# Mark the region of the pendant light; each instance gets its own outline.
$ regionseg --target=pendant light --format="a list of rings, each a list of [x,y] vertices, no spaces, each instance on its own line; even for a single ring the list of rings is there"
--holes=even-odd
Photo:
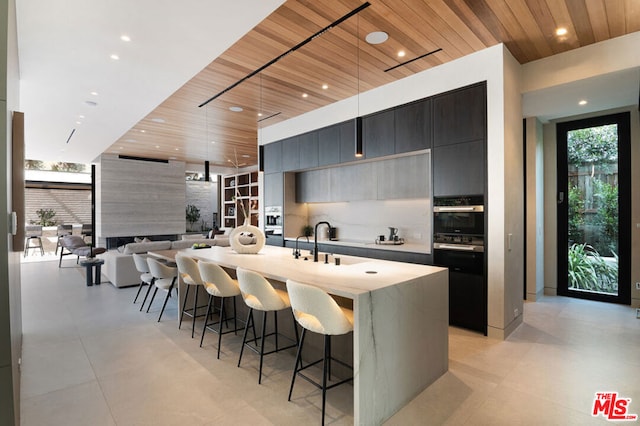
[[[357,55],[357,116],[355,122],[355,157],[359,158],[363,156],[363,148],[362,125],[362,117],[360,117],[360,109],[359,111],[360,104],[359,100],[360,92],[360,60],[359,37],[359,22],[360,18],[358,14],[357,19],[356,35],[357,43],[356,41]]]

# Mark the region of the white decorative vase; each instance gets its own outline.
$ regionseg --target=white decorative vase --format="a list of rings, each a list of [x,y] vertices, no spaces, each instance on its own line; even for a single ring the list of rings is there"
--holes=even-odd
[[[265,236],[261,229],[255,226],[249,224],[249,220],[246,218],[244,224],[233,229],[229,236],[230,247],[239,254],[256,254],[265,246]]]

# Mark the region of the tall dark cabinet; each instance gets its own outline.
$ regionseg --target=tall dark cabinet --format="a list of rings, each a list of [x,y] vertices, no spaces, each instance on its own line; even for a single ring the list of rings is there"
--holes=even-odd
[[[433,97],[433,150],[432,154],[434,179],[434,196],[479,195],[485,193],[486,157],[486,83],[482,83]]]

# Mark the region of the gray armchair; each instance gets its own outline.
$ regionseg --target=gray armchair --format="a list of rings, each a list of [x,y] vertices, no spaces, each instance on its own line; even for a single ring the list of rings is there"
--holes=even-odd
[[[77,262],[78,264],[80,256],[89,256],[104,253],[107,249],[99,247],[93,248],[85,242],[83,238],[79,236],[69,235],[65,235],[59,240],[61,246],[59,264],[59,268],[61,265],[62,257],[68,255],[77,255]]]

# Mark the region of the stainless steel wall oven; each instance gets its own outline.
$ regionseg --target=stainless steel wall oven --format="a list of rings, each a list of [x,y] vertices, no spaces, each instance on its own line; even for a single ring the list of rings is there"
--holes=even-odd
[[[485,230],[484,201],[483,196],[466,196],[462,197],[434,197],[434,265],[449,268],[449,321],[451,325],[462,327],[482,332],[487,335],[487,292],[485,268],[484,245]]]

